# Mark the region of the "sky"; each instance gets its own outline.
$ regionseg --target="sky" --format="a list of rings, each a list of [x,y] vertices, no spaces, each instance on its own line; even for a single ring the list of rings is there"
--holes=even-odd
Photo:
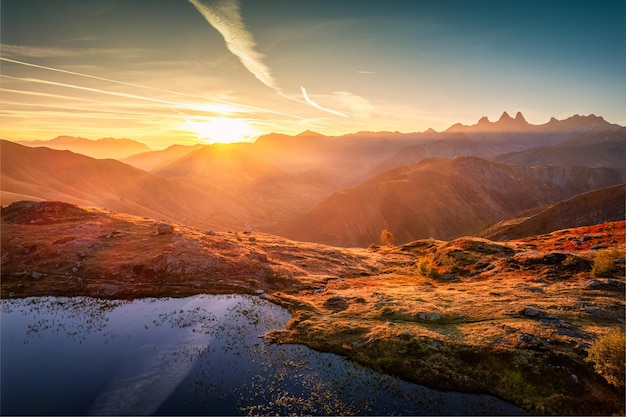
[[[521,111],[530,124],[544,124],[552,117],[563,119],[576,114],[601,116],[610,122],[626,126],[626,2],[619,0],[462,1],[448,0],[318,0],[314,1],[266,0],[0,0],[0,138],[12,140],[51,139],[62,134],[95,139],[105,137],[132,138],[158,150],[174,143],[187,144],[253,140],[259,135],[273,132],[296,134],[309,129],[329,136],[362,131],[418,132],[432,128],[440,132],[455,123],[474,124],[484,115],[494,122],[504,110],[512,114]]]

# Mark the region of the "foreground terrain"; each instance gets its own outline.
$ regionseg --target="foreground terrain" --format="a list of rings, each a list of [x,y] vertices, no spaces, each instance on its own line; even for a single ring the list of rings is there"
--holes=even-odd
[[[449,241],[419,240],[405,245],[349,249],[292,241],[270,235],[247,231],[215,232],[55,202],[18,202],[2,209],[2,298],[44,295],[86,295],[107,298],[133,298],[151,296],[180,296],[204,293],[255,293],[287,308],[293,316],[286,328],[266,335],[267,340],[278,343],[301,343],[315,349],[338,353],[362,364],[418,383],[442,389],[491,393],[516,404],[534,414],[608,414],[624,412],[624,390],[608,384],[585,358],[595,340],[612,329],[624,327],[625,303],[624,252],[624,221],[556,231],[550,234],[503,242],[468,237]],[[601,268],[598,260],[609,259]]]

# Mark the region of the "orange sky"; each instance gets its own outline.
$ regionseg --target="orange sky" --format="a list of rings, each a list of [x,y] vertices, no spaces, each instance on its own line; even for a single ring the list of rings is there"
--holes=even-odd
[[[13,140],[48,139],[61,135],[132,138],[157,149],[176,143],[252,140],[260,134],[275,132],[295,134],[308,129],[331,135],[362,131],[423,131],[429,128],[443,130],[457,122],[472,124],[484,115],[495,121],[504,110],[512,114],[521,111],[530,123],[539,124],[577,114],[597,114],[614,123],[626,125],[626,89],[625,4],[619,1],[551,3],[533,0],[522,4],[487,0],[478,3],[459,1],[319,1],[315,2],[207,0],[171,1],[161,0],[111,1],[65,0],[61,3],[38,0],[1,2],[0,137]]]

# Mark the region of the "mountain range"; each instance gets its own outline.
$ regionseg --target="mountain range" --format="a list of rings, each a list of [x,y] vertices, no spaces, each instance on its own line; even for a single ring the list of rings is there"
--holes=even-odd
[[[143,143],[130,139],[105,138],[94,140],[79,137],[67,136],[59,136],[53,139],[49,140],[17,141],[17,142],[26,146],[35,147],[47,147],[51,149],[62,150],[69,150],[91,157],[104,159],[108,158],[117,159],[125,158],[141,152],[152,151],[149,147]]]
[[[80,138],[60,137],[50,141],[22,142],[25,146],[5,140],[0,142],[2,161],[1,172],[3,205],[20,200],[58,200],[170,221],[210,230],[255,230],[284,235],[294,239],[345,246],[365,246],[377,242],[383,228],[390,230],[399,244],[421,238],[450,239],[484,230],[497,223],[517,218],[525,212],[541,210],[579,194],[623,184],[625,180],[626,129],[596,116],[575,116],[562,120],[553,119],[542,125],[530,125],[520,112],[513,119],[505,111],[496,123],[483,118],[473,125],[456,124],[441,133],[430,130],[421,133],[365,132],[333,137],[307,131],[295,136],[272,134],[261,136],[253,143],[184,146],[174,145],[164,150],[152,151],[145,145],[126,139],[103,139],[95,141]],[[117,159],[95,159],[96,154]]]

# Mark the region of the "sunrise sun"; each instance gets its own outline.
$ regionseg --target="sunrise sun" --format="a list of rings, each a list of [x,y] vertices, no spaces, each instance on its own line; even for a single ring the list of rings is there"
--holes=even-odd
[[[215,118],[208,118],[201,121],[187,121],[186,125],[188,129],[196,133],[198,140],[206,144],[244,142],[250,141],[259,134],[246,120],[223,117],[217,117]]]

